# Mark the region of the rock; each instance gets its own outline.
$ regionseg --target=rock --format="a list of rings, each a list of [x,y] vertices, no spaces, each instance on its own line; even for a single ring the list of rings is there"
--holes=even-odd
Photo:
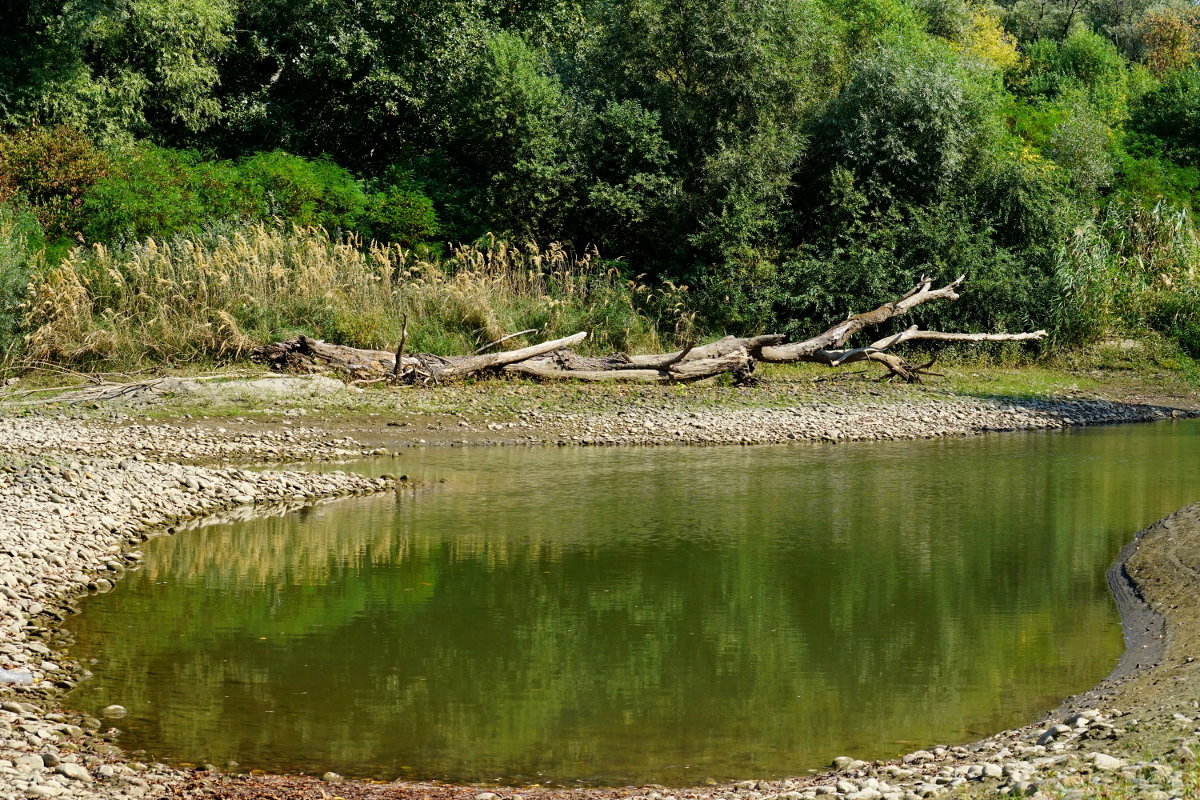
[[[342,780],[342,775],[332,771],[327,771],[321,776],[321,780],[325,782],[338,782]]]
[[[116,704],[105,707],[101,711],[102,716],[109,718],[122,718],[128,713],[126,708]]]
[[[92,781],[92,777],[86,768],[78,764],[70,763],[60,763],[56,769],[58,773],[73,780],[88,782]]]
[[[1007,794],[1017,796],[1033,796],[1037,794],[1039,790],[1039,784],[1029,781],[1022,781],[1013,784],[1007,789]]]
[[[19,773],[26,774],[30,773],[41,772],[46,765],[40,756],[32,755],[23,755],[14,759],[14,767]]]
[[[844,770],[849,768],[854,763],[855,759],[845,756],[838,756],[833,759],[832,764],[833,769]]]
[[[477,794],[476,793],[474,800],[500,800],[500,796],[498,794],[491,792],[482,792]]]
[[[57,754],[50,752],[41,753],[41,758],[44,766],[48,768],[52,768],[60,765],[61,761]]]
[[[1101,753],[1092,753],[1091,758],[1093,766],[1100,771],[1116,771],[1126,766],[1126,762],[1113,756]]]

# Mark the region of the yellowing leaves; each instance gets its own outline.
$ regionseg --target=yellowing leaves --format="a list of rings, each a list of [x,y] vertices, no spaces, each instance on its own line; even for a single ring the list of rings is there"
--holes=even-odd
[[[1022,62],[1015,39],[1003,30],[998,14],[987,8],[977,6],[972,9],[971,19],[955,46],[960,53],[973,58],[998,70],[1005,71],[1014,69]]]

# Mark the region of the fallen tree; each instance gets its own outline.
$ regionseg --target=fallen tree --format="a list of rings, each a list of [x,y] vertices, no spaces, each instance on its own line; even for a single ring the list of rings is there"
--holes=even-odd
[[[354,382],[433,383],[483,373],[509,372],[542,379],[674,383],[694,381],[729,373],[740,383],[749,379],[756,363],[818,363],[833,367],[864,361],[878,362],[888,370],[883,377],[918,382],[934,363],[913,364],[890,351],[899,344],[914,341],[963,342],[1030,341],[1046,337],[1046,330],[1020,333],[965,333],[922,330],[915,325],[861,347],[847,347],[851,337],[906,313],[924,303],[934,300],[956,301],[963,276],[937,290],[927,276],[899,299],[849,318],[806,340],[788,343],[782,334],[724,338],[701,346],[688,346],[671,353],[644,355],[581,356],[570,348],[587,338],[586,331],[515,350],[481,353],[511,336],[492,342],[472,355],[446,356],[424,353],[406,353],[407,324],[396,352],[353,348],[302,336],[256,348],[251,357],[281,371],[334,371]]]

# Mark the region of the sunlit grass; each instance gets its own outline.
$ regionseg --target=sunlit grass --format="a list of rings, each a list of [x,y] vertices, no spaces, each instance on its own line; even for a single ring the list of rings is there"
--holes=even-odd
[[[255,225],[224,234],[159,242],[151,239],[121,248],[94,247],[74,251],[56,269],[32,279],[25,317],[25,361],[127,368],[141,365],[227,362],[243,357],[254,346],[301,333],[352,346],[391,349],[400,341],[405,315],[408,319],[409,350],[460,355],[515,331],[536,327],[539,339],[587,330],[593,350],[656,350],[662,345],[648,308],[688,324],[679,289],[652,290],[625,275],[593,250],[578,253],[563,245],[512,244],[490,238],[476,245],[454,247],[444,259],[400,247],[330,239],[322,229],[279,230]]]

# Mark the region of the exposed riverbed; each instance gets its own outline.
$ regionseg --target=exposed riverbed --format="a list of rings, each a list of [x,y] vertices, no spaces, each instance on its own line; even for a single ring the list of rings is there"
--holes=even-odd
[[[69,653],[98,671],[68,702],[93,712],[116,702],[128,708],[122,743],[161,758],[287,772],[337,772],[366,778],[616,785],[788,777],[850,751],[861,758],[895,758],[920,743],[967,740],[1032,719],[1063,696],[1089,688],[1108,672],[1121,652],[1120,627],[1103,574],[1131,532],[1200,495],[1200,421],[906,443],[698,448],[442,448],[411,457],[344,465],[362,471],[399,470],[438,489],[416,496],[362,498],[304,514],[223,525],[147,544],[145,566],[66,625],[80,639]]]
[[[0,477],[0,574],[4,574],[0,618],[5,634],[2,667],[29,673],[36,685],[0,689],[8,697],[0,708],[0,797],[131,797],[176,795],[324,797],[329,786],[318,781],[264,777],[243,780],[192,775],[163,766],[129,761],[105,731],[113,722],[65,709],[62,690],[78,681],[79,668],[61,658],[58,621],[71,613],[71,598],[86,591],[104,591],[139,559],[130,551],[144,536],[210,513],[252,509],[257,513],[349,493],[373,492],[393,485],[350,475],[248,472],[238,468],[181,466],[179,460],[229,464],[361,457],[396,437],[357,437],[360,444],[319,428],[218,430],[210,426],[106,425],[46,417],[0,419],[0,451],[9,467]],[[849,797],[911,797],[1034,783],[1103,780],[1105,775],[1147,781],[1148,790],[1169,792],[1182,780],[1179,765],[1149,768],[1136,761],[1153,747],[1187,755],[1188,728],[1177,742],[1147,731],[1166,731],[1191,709],[1191,673],[1182,666],[1168,677],[1177,691],[1150,688],[1130,696],[1146,707],[1135,721],[1106,704],[1122,701],[1126,687],[1164,684],[1153,669],[1093,700],[1098,706],[1061,733],[1032,728],[1000,734],[974,746],[932,749],[908,756],[899,764],[871,764],[845,759],[841,774],[683,790],[677,796],[805,797],[828,793]],[[1032,427],[1046,427],[1047,414],[1062,425],[1171,417],[1171,410],[1109,404],[1081,407],[1044,404],[1029,413]],[[381,785],[346,782],[336,788],[340,797],[470,797],[482,792],[468,787],[404,783]],[[1175,605],[1195,603],[1195,591],[1151,561],[1141,566],[1147,581],[1158,580]],[[1020,427],[1021,406],[996,402],[997,426],[978,418],[972,430]],[[1185,516],[1170,529],[1169,540],[1200,540],[1196,526]],[[595,796],[663,796],[660,790],[590,791]],[[521,433],[556,442],[563,434],[534,425]],[[460,429],[483,439],[496,428],[468,423]],[[938,417],[910,434],[936,436]],[[1164,536],[1148,536],[1133,564]],[[1117,753],[1112,762],[1090,756],[1100,750]],[[520,790],[528,800],[546,793],[543,788]],[[942,407],[948,414],[962,409],[950,398]],[[1191,664],[1168,646],[1167,657]],[[487,419],[494,426],[523,419]],[[1181,637],[1185,653],[1197,638]],[[1129,759],[1133,746],[1143,755]]]

